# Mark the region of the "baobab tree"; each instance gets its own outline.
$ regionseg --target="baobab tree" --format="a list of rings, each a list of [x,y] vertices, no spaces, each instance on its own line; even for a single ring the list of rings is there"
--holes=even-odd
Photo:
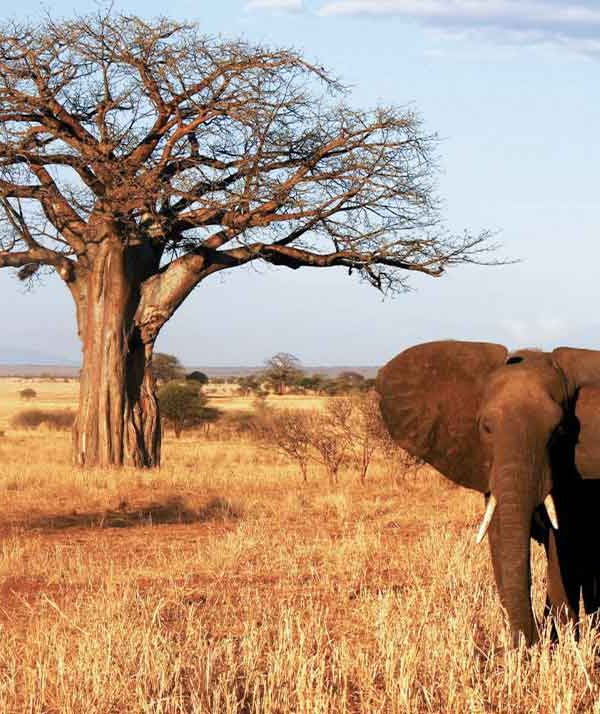
[[[262,376],[274,387],[276,394],[283,395],[289,387],[300,379],[303,374],[300,360],[295,356],[289,353],[284,352],[280,352],[265,361],[265,369]]]
[[[213,274],[259,261],[292,269],[340,266],[384,291],[405,289],[410,271],[439,276],[448,265],[475,261],[487,245],[487,234],[453,236],[444,231],[435,194],[434,138],[424,132],[416,114],[392,106],[363,112],[344,104],[344,88],[327,71],[295,53],[203,36],[196,26],[160,19],[151,22],[110,12],[58,22],[48,18],[43,24],[5,23],[0,30],[0,267],[15,268],[23,281],[55,270],[73,296],[83,353],[78,417],[74,429],[75,460],[78,464],[156,466],[160,457],[160,425],[151,366],[153,347],[160,330],[196,286]]]

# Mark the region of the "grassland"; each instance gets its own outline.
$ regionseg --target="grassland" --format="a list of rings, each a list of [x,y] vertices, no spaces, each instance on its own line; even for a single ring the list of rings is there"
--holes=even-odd
[[[68,433],[48,431],[14,431],[10,426],[11,415],[24,407],[16,392],[24,386],[15,380],[0,380],[0,494],[0,713],[211,712],[317,713],[322,712],[574,713],[599,712],[598,637],[586,622],[578,644],[568,629],[554,648],[546,640],[530,651],[506,649],[506,631],[493,586],[486,547],[474,547],[473,534],[482,511],[478,496],[454,487],[426,468],[390,481],[383,464],[375,463],[364,489],[349,469],[333,491],[324,473],[313,467],[307,486],[302,484],[295,466],[271,450],[246,441],[208,441],[197,435],[165,440],[164,467],[157,472],[99,470],[82,472],[70,466]],[[29,382],[39,395],[35,407],[73,406],[76,383]],[[534,584],[539,611],[543,584],[542,553],[534,551]],[[218,406],[241,408],[222,394]]]

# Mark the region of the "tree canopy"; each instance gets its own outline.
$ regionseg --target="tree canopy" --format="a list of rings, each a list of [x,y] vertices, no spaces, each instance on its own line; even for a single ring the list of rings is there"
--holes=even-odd
[[[178,358],[174,355],[158,352],[153,354],[152,361],[152,368],[156,381],[164,383],[184,377],[184,370]]]
[[[166,384],[159,389],[158,396],[162,415],[165,420],[172,424],[176,437],[179,438],[183,429],[200,423],[205,415],[206,407],[206,398],[196,385],[187,382],[181,383],[171,382]],[[207,415],[211,412],[207,411]]]
[[[262,376],[268,383],[272,385],[278,394],[283,394],[287,389],[298,381],[303,374],[300,360],[295,356],[289,353],[284,352],[280,352],[265,361],[265,369]]]
[[[99,237],[89,227],[105,216],[119,223],[122,240],[146,241],[164,254],[162,271],[145,286],[141,319],[151,320],[153,298],[180,300],[207,274],[257,260],[291,267],[344,265],[382,288],[405,287],[407,270],[437,275],[448,265],[476,258],[486,235],[453,237],[443,232],[434,187],[433,136],[424,133],[416,113],[388,106],[361,112],[343,103],[343,86],[325,70],[290,50],[276,50],[203,36],[195,26],[162,18],[150,24],[139,18],[103,14],[34,26],[8,22],[0,33],[0,128],[1,146],[0,195],[5,220],[0,265],[19,268],[26,279],[43,266],[52,266],[69,282],[89,260]]]
[[[365,111],[350,106],[340,82],[326,70],[295,52],[202,35],[197,26],[162,18],[150,22],[110,11],[68,20],[37,23],[5,22],[0,28],[0,267],[15,268],[24,281],[55,269],[73,295],[83,350],[82,383],[75,441],[78,464],[158,464],[160,432],[154,383],[149,366],[158,332],[194,288],[209,275],[259,261],[289,268],[341,266],[384,291],[404,290],[411,272],[438,276],[450,265],[479,261],[488,247],[488,233],[453,235],[444,230],[436,190],[435,137],[425,132],[416,112],[388,105]]]

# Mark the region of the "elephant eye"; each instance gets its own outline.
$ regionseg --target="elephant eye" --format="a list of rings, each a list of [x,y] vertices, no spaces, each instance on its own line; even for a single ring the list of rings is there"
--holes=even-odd
[[[507,359],[505,364],[508,365],[517,364],[523,362],[523,358],[522,356],[514,355],[515,356],[511,356]]]

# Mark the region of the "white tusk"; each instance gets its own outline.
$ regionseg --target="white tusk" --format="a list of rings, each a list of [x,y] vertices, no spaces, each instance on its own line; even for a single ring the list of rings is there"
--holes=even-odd
[[[544,501],[544,506],[550,521],[554,529],[557,530],[559,529],[557,514],[555,504],[552,495],[548,494]]]
[[[476,538],[476,543],[480,544],[483,539],[484,538],[492,519],[495,510],[497,505],[497,501],[494,495],[492,494],[489,499],[487,505],[485,513],[478,532]]]

